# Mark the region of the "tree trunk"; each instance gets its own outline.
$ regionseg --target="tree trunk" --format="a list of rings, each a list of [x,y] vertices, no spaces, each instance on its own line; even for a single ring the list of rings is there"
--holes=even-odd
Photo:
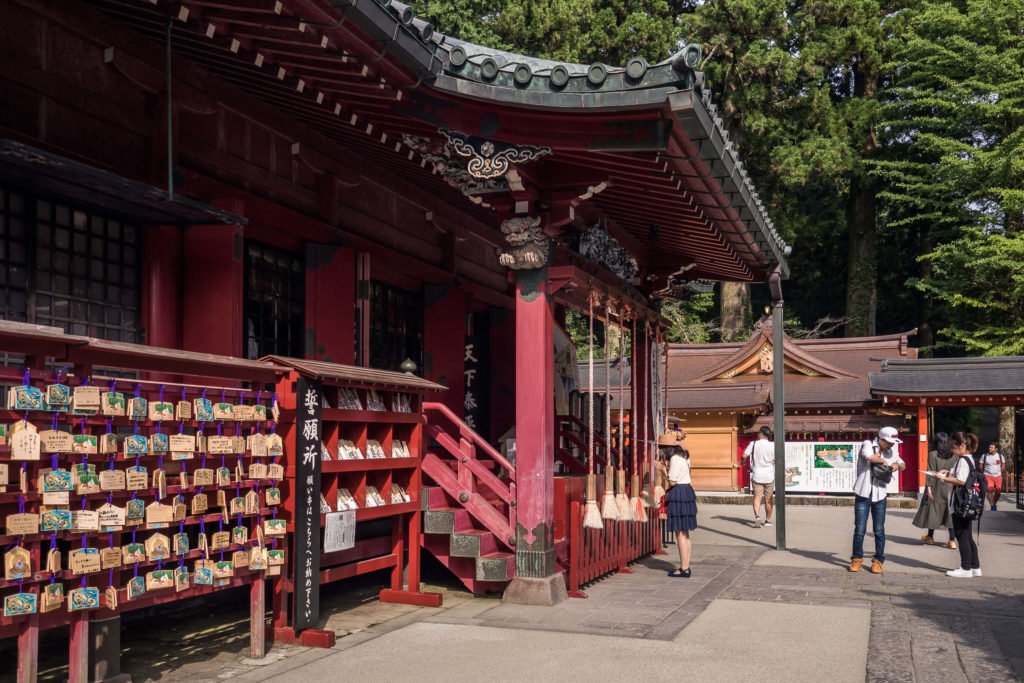
[[[877,245],[876,222],[876,192],[868,178],[857,179],[851,182],[847,211],[847,219],[849,235],[848,274],[846,312],[849,321],[846,326],[846,336],[870,336],[875,334],[876,327],[875,322],[877,302]]]
[[[1007,461],[1008,469],[1013,472],[1016,450],[1016,422],[1015,407],[1011,406],[1004,406],[999,408],[999,451],[1003,454]]]
[[[864,172],[855,170],[850,185],[847,207],[847,223],[849,238],[848,273],[846,314],[850,321],[846,326],[846,336],[870,336],[875,334],[877,301],[877,246],[876,219],[877,189],[869,176]],[[862,58],[854,65],[855,87],[855,97],[872,100],[877,94],[878,77],[876,69]],[[874,155],[878,145],[874,128],[870,127],[861,148],[862,156],[865,160]]]
[[[744,339],[751,329],[752,325],[752,318],[749,286],[747,283],[721,282],[720,287],[721,300],[720,305],[720,311],[722,334],[722,341],[726,342]]]

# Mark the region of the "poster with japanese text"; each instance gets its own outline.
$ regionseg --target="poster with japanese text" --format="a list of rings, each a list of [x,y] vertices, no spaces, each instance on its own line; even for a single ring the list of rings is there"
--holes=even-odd
[[[786,492],[799,492],[852,493],[857,472],[856,461],[862,442],[792,442],[786,441]],[[895,493],[899,491],[899,473],[895,473],[887,488],[888,493]]]

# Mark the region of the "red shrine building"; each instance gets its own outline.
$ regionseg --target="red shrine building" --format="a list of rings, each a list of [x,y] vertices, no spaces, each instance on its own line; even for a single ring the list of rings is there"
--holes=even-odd
[[[421,451],[425,488],[409,492],[425,508],[423,546],[473,590],[503,590],[514,600],[549,603],[564,597],[566,517],[555,498],[578,489],[556,485],[556,328],[570,309],[632,334],[631,384],[650,389],[660,326],[658,300],[683,294],[694,279],[777,283],[788,277],[788,247],[776,233],[711,102],[695,44],[654,65],[637,58],[622,66],[566,64],[493,50],[444,35],[399,2],[375,0],[344,4],[322,0],[0,0],[0,245],[6,265],[0,287],[2,319],[57,328],[71,335],[244,359],[294,359],[378,370],[411,371],[443,387],[421,409],[431,439]],[[652,391],[636,391],[632,401],[648,439],[629,452],[590,436],[589,469],[597,450],[613,451],[620,468],[648,476],[656,424]],[[795,344],[786,363],[838,376],[845,372],[806,358],[819,352]],[[507,462],[492,446],[515,425],[515,463]],[[670,390],[672,411],[691,408],[681,388]],[[291,362],[290,367],[331,378],[324,366]],[[724,364],[738,349],[722,349],[712,363]]]

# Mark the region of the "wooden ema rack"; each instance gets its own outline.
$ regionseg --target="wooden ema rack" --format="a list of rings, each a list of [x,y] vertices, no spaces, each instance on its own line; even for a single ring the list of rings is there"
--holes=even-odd
[[[0,463],[8,467],[8,484],[0,495],[0,543],[6,552],[20,544],[31,556],[31,573],[22,580],[0,580],[0,597],[23,593],[35,594],[38,606],[34,613],[0,617],[0,637],[17,637],[17,681],[29,683],[37,678],[39,631],[68,625],[70,630],[68,681],[84,683],[90,678],[90,622],[111,619],[129,611],[209,594],[226,588],[250,587],[250,656],[264,656],[265,604],[265,571],[238,568],[213,585],[195,585],[194,563],[204,557],[196,542],[202,526],[209,540],[223,522],[215,491],[224,489],[227,500],[260,487],[258,511],[240,515],[250,540],[232,544],[223,551],[226,558],[257,544],[256,526],[274,514],[265,502],[269,481],[248,479],[251,453],[224,456],[225,464],[234,474],[237,461],[243,463],[244,480],[226,485],[203,486],[200,492],[191,481],[183,492],[178,479],[183,465],[190,473],[203,466],[203,453],[197,452],[187,461],[151,454],[138,458],[151,478],[161,459],[167,482],[165,503],[171,503],[180,492],[185,498],[187,517],[163,525],[146,523],[117,530],[63,531],[6,536],[6,517],[17,512],[22,501],[26,513],[39,513],[43,503],[38,484],[40,470],[52,467],[53,454],[42,450],[39,460],[13,460],[9,432],[6,445],[0,448]],[[187,401],[201,396],[201,386],[221,385],[207,390],[211,402],[221,399],[221,387],[247,385],[253,389],[240,400],[238,390],[227,389],[228,402],[254,404],[259,386],[267,386],[262,402],[269,407],[273,388],[286,369],[269,364],[215,356],[100,342],[53,331],[26,331],[16,325],[0,322],[0,350],[25,356],[31,386],[43,389],[56,382],[54,367],[65,368],[74,376],[60,381],[74,389],[88,377],[118,371],[122,373],[174,373],[174,379],[187,375],[188,386],[166,382],[163,400],[176,404],[184,387]],[[142,543],[159,532],[171,539],[183,531],[189,538],[189,550],[179,556],[172,550],[165,561],[144,561],[84,575],[86,586],[98,588],[100,607],[79,611],[68,611],[70,591],[81,587],[83,576],[72,573],[68,553],[85,545],[100,549],[131,544],[134,529],[135,542]],[[125,457],[121,441],[136,431],[136,422],[126,417],[109,417],[119,440],[118,454],[60,453],[55,457],[61,470],[85,462],[102,471],[113,465],[122,471],[135,464],[135,456]],[[179,567],[179,558],[190,571],[188,587],[178,592],[174,587],[150,590],[129,600],[127,584],[135,575],[142,577],[162,564],[167,570]],[[69,510],[95,509],[109,501],[122,507],[134,494],[126,490],[80,494],[74,489],[69,494]],[[101,415],[85,418],[57,412],[58,430],[99,436],[107,432],[107,417]],[[136,395],[154,401],[159,398],[160,382],[121,379],[115,389],[129,399]],[[55,583],[64,585],[64,602],[51,611],[42,612],[41,592]],[[139,420],[138,434],[178,433],[179,421],[154,422]],[[28,410],[28,420],[40,431],[52,429],[54,411]],[[0,368],[0,383],[23,386],[24,378],[21,368]],[[193,514],[190,503],[197,491],[208,495],[209,509],[205,514]],[[61,570],[52,573],[46,569],[52,538],[61,554]],[[0,421],[7,427],[26,416],[26,411],[0,410]],[[237,423],[243,436],[253,431],[270,432],[269,423]],[[150,487],[133,492],[148,505],[156,499],[157,488]],[[111,585],[118,591],[115,609],[107,607],[106,592]],[[220,468],[221,456],[206,455],[206,468]],[[24,464],[29,491],[20,491],[20,472]],[[184,433],[196,432],[201,424],[186,419]],[[235,423],[221,422],[224,435],[235,435]],[[217,435],[217,423],[203,424],[206,436]],[[108,392],[111,382],[95,380],[90,384]],[[230,532],[240,517],[235,513],[223,527]],[[217,561],[222,551],[210,551],[209,560]],[[276,546],[289,552],[280,536]],[[269,465],[273,458],[258,458]],[[102,359],[102,370],[93,363]]]
[[[422,522],[421,491],[421,461],[424,443],[423,393],[444,388],[415,376],[321,362],[272,356],[262,359],[297,371],[281,379],[276,390],[283,413],[279,430],[285,442],[285,475],[283,515],[288,522],[291,546],[301,553],[301,532],[296,539],[296,524],[307,504],[302,479],[308,476],[296,466],[302,452],[304,414],[301,378],[313,385],[321,400],[316,435],[331,459],[318,458],[320,485],[311,502],[316,506],[311,547],[322,548],[326,514],[320,512],[320,495],[334,513],[339,510],[339,491],[348,491],[358,508],[354,510],[358,533],[352,548],[319,555],[318,585],[382,570],[390,571],[389,586],[379,591],[381,601],[426,606],[441,606],[441,594],[420,592],[420,537]],[[296,602],[303,599],[297,568],[290,562],[285,574],[273,581],[274,638],[283,642],[300,642],[310,646],[331,647],[334,642],[334,633],[314,627],[296,629]],[[342,443],[351,444],[363,458],[342,459]],[[408,496],[408,501],[396,502],[391,498],[394,483]],[[371,444],[378,444],[385,457],[371,458]],[[371,505],[374,490],[384,499],[384,505]],[[408,456],[400,446],[405,443]]]

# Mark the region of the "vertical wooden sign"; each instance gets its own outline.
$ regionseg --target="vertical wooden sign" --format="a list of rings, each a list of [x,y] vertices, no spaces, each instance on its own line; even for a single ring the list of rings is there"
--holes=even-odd
[[[294,617],[293,621],[295,632],[319,625],[320,515],[321,463],[320,459],[322,387],[319,383],[300,376],[296,386],[296,414],[295,493],[294,550],[292,556],[294,567]]]

